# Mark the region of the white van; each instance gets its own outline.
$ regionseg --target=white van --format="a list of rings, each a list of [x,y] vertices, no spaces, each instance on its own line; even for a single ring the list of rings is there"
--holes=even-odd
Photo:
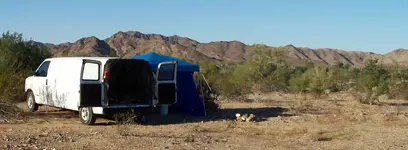
[[[134,59],[124,59],[113,57],[60,57],[58,58],[50,58],[43,61],[30,77],[26,78],[25,83],[25,93],[28,107],[30,111],[37,111],[39,106],[43,105],[78,111],[81,122],[88,125],[95,123],[96,115],[106,115],[121,109],[137,108],[142,107],[154,107],[162,104],[167,105],[176,103],[176,82],[177,62],[164,62],[158,65],[157,70],[151,70],[147,61]]]

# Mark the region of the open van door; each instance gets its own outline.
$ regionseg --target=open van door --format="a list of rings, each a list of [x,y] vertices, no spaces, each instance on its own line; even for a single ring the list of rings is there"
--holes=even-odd
[[[102,93],[101,72],[101,63],[100,61],[90,60],[84,59],[82,65],[80,77],[80,107],[98,107],[102,106]]]
[[[156,82],[155,89],[156,103],[154,103],[160,105],[164,105],[175,104],[177,101],[177,79],[176,81],[177,75],[177,62],[164,62],[159,64],[156,73]]]

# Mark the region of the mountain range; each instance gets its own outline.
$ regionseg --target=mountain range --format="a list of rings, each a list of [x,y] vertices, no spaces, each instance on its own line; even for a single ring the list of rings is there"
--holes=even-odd
[[[252,53],[250,49],[251,45],[247,45],[239,41],[218,41],[206,43],[201,43],[192,39],[175,35],[173,36],[165,36],[158,34],[146,34],[136,31],[130,31],[124,32],[120,31],[105,39],[101,40],[94,36],[82,38],[73,43],[68,42],[59,44],[39,43],[48,48],[55,57],[61,56],[65,54],[81,54],[95,56],[109,56],[113,55],[123,57],[130,57],[152,51],[168,55],[179,58],[194,60],[201,60],[221,62],[240,62],[244,61],[250,57]],[[285,51],[284,60],[293,65],[300,65],[309,62],[322,65],[333,65],[339,62],[353,66],[359,67],[363,66],[366,61],[370,59],[379,59],[379,61],[386,64],[395,63],[404,64],[408,59],[408,50],[402,49],[395,50],[383,55],[370,52],[349,51],[326,48],[313,49],[304,47],[296,47],[293,45],[287,45],[283,47]]]

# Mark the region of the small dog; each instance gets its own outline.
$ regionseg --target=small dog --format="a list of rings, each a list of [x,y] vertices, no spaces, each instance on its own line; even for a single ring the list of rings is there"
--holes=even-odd
[[[248,117],[248,114],[245,114],[241,115],[240,113],[236,113],[236,121],[250,122],[254,122],[255,120],[255,115],[251,113]]]

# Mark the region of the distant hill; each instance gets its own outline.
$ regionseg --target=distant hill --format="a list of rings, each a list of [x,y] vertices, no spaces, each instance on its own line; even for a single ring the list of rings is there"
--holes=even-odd
[[[45,43],[42,44],[49,48],[52,53],[56,56],[63,54],[76,53],[80,53],[95,56],[107,56],[113,54],[124,57],[128,57],[152,51],[170,55],[175,57],[196,60],[204,60],[222,62],[240,62],[245,60],[251,55],[250,46],[238,41],[219,41],[206,43],[202,43],[186,37],[174,36],[165,36],[158,34],[146,34],[136,31],[129,31],[127,32],[117,32],[110,37],[103,40],[93,37],[85,37],[80,39],[73,43],[62,43],[57,45]],[[286,52],[284,59],[291,64],[296,65],[303,64],[307,62],[311,62],[323,65],[333,65],[340,62],[358,67],[363,66],[366,61],[370,59],[376,58],[385,63],[392,63],[396,62],[402,64],[408,61],[408,50],[402,49],[398,49],[384,55],[367,52],[348,51],[342,50],[325,48],[321,49],[314,49],[302,47],[296,47],[293,45],[288,45],[284,47]]]

